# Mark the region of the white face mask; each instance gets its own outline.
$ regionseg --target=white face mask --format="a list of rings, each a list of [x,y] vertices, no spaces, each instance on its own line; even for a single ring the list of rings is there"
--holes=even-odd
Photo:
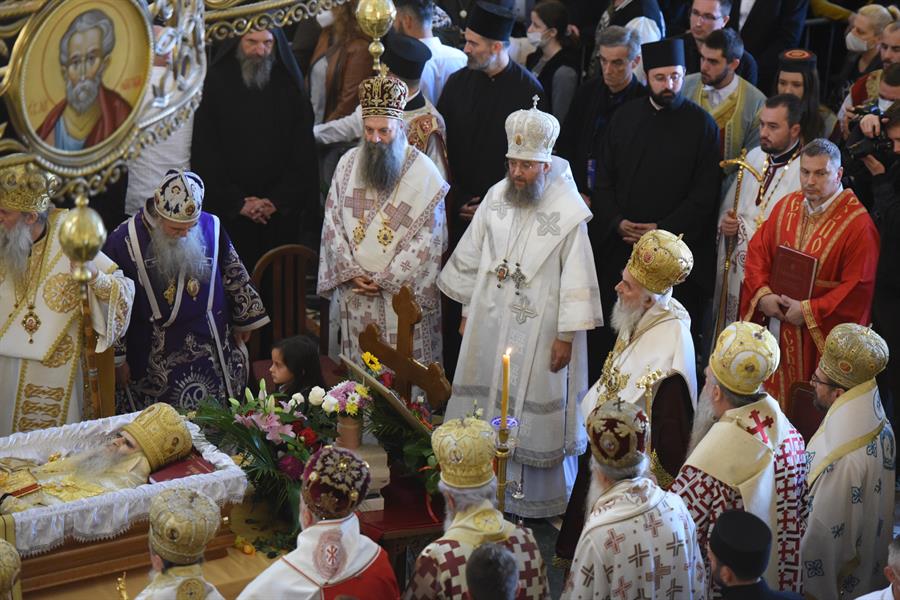
[[[894,103],[894,101],[886,99],[879,97],[878,102],[878,106],[882,113],[888,110]]]
[[[319,12],[316,16],[316,19],[318,23],[323,29],[333,24],[335,19],[331,10],[327,10]]]
[[[537,48],[541,48],[545,44],[544,39],[544,32],[539,32],[536,31],[532,32],[527,32],[527,38],[530,43]]]
[[[847,33],[845,40],[848,51],[862,53],[870,49],[868,43],[860,38],[851,31]]]

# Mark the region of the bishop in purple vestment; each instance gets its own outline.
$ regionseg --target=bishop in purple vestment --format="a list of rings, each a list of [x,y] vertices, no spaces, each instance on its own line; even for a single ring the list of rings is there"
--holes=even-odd
[[[204,186],[201,179],[192,172],[169,171],[152,199],[148,200],[144,208],[117,228],[107,240],[104,250],[137,285],[132,321],[126,335],[116,349],[117,413],[140,410],[155,402],[165,402],[182,409],[194,409],[203,398],[212,397],[222,402],[240,393],[248,377],[248,360],[245,343],[251,332],[269,323],[262,301],[236,251],[216,216],[202,212]]]

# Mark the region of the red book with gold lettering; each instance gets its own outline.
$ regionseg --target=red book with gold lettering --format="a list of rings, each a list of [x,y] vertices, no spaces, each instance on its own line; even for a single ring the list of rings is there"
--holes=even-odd
[[[149,479],[151,483],[156,483],[190,476],[198,474],[212,473],[216,470],[215,466],[211,463],[203,458],[195,449],[189,456],[166,466],[158,470],[150,475]]]
[[[777,248],[769,280],[769,287],[775,294],[784,295],[795,300],[807,300],[811,297],[817,269],[817,258],[785,245],[781,245]]]

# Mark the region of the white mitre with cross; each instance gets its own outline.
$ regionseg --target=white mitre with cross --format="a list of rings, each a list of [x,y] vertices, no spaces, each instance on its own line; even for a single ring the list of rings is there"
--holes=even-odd
[[[539,96],[534,94],[532,109],[515,111],[507,117],[505,127],[508,140],[508,150],[505,158],[511,159],[549,163],[551,160],[553,147],[560,131],[560,125],[557,119],[551,114],[541,111],[537,107]]]

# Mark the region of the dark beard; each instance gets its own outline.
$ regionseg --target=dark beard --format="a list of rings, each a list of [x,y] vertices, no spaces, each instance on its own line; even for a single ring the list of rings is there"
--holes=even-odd
[[[504,197],[507,201],[515,206],[532,206],[538,203],[541,199],[545,190],[546,180],[546,175],[542,170],[531,184],[527,184],[520,190],[516,188],[512,178],[508,171],[506,177],[507,185],[504,191]]]
[[[650,92],[650,97],[658,106],[667,108],[671,106],[678,95],[670,90],[666,89],[659,93]]]
[[[406,141],[402,130],[398,129],[397,133],[391,142],[375,143],[362,139],[359,145],[362,163],[362,174],[365,185],[379,192],[385,192],[393,189],[399,181],[405,155]]]
[[[719,85],[724,81],[727,76],[731,74],[730,69],[726,68],[720,75],[720,76],[715,79],[708,82],[703,82],[701,76],[701,80],[704,85],[708,85],[714,88],[718,88]]]
[[[247,88],[261,90],[267,86],[270,80],[272,70],[275,60],[275,54],[274,50],[268,55],[264,57],[251,57],[244,54],[239,44],[237,47],[237,58],[240,65],[242,78],[244,83]]]

